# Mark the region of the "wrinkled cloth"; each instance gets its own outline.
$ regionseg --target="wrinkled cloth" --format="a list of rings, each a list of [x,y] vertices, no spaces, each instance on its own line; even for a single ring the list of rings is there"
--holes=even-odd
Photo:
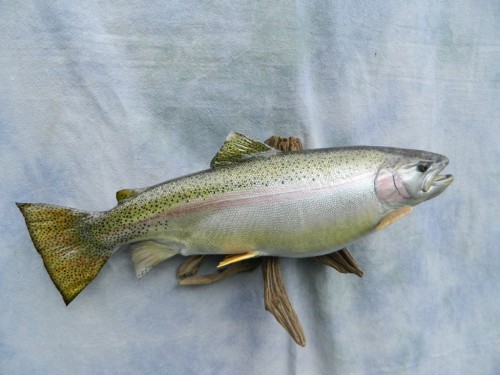
[[[119,373],[124,374],[500,374],[500,228],[500,27],[500,1],[343,2],[339,1],[189,2],[175,1],[0,2],[0,153],[2,172],[0,279],[0,372],[7,374]],[[114,253],[95,280],[66,308],[29,237],[24,221],[14,202],[42,202],[98,211],[113,208],[115,190],[151,185],[206,168],[231,129],[262,141],[273,134],[300,137],[307,148],[359,145],[380,145],[428,150],[446,155],[451,161],[445,172],[455,174],[455,183],[439,197],[417,207],[409,217],[349,247],[364,271],[364,277],[347,276],[307,259],[283,259],[282,268],[289,297],[303,325],[307,340],[306,348],[298,347],[264,307],[261,270],[238,275],[210,286],[178,287],[174,273],[183,259],[179,256],[162,264],[141,280],[136,280],[127,249]]]

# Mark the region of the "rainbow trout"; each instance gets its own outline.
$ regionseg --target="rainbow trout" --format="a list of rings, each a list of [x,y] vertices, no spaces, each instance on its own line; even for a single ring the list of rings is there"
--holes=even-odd
[[[67,305],[92,281],[109,257],[121,246],[129,244],[137,277],[141,277],[159,263],[175,255],[218,254],[230,255],[219,266],[258,256],[311,257],[334,252],[368,234],[381,229],[409,213],[413,206],[439,195],[453,180],[452,175],[439,175],[449,162],[445,156],[429,152],[385,147],[352,147],[310,150],[299,152],[281,152],[232,131],[212,161],[210,169],[143,189],[127,189],[117,192],[118,205],[106,212],[90,212],[44,204],[16,203],[24,216],[32,240],[52,279]]]

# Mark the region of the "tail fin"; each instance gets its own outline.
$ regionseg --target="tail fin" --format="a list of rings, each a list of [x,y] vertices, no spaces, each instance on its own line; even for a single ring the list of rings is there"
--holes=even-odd
[[[114,250],[100,247],[93,245],[93,239],[85,232],[88,227],[84,221],[91,217],[90,213],[53,205],[41,204],[15,203],[23,214],[34,245],[42,257],[45,266],[53,282],[60,292],[66,304],[71,302],[96,276]]]

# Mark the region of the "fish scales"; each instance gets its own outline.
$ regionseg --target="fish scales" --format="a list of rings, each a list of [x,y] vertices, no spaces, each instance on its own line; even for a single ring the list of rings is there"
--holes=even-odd
[[[374,187],[374,177],[384,154],[378,150],[346,149],[331,151],[323,150],[300,153],[285,153],[275,155],[268,159],[249,160],[234,166],[213,169],[160,185],[117,207],[96,220],[97,235],[107,241],[107,246],[115,246],[125,242],[151,239],[168,242],[176,242],[184,255],[204,253],[237,253],[239,244],[251,245],[261,251],[263,255],[270,255],[269,251],[294,250],[294,256],[314,256],[312,249],[319,251],[341,248],[350,239],[349,228],[362,234],[377,224],[381,204],[375,196]],[[349,204],[360,207],[365,211],[370,208],[372,214],[346,216],[342,211],[347,211]],[[337,194],[335,189],[340,189],[357,178],[356,185],[351,185],[350,194]],[[319,224],[323,232],[316,233],[311,226],[318,228]],[[340,219],[336,225],[331,224],[336,218]],[[310,225],[299,225],[298,220]],[[109,232],[118,233],[110,238]],[[192,210],[183,209],[187,204]],[[365,226],[356,225],[359,220]],[[297,194],[301,199],[296,202]]]
[[[111,254],[125,244],[129,244],[137,276],[142,277],[156,265],[174,255],[217,254],[235,255],[223,264],[257,256],[311,257],[333,252],[372,232],[383,228],[411,212],[411,207],[439,195],[453,180],[452,176],[438,174],[449,162],[445,156],[424,151],[363,146],[291,152],[281,152],[236,133],[230,133],[221,149],[212,161],[210,169],[146,188],[120,190],[117,194],[118,205],[109,211],[89,212],[43,204],[18,203],[33,241],[54,283],[67,303],[71,302],[97,274]]]

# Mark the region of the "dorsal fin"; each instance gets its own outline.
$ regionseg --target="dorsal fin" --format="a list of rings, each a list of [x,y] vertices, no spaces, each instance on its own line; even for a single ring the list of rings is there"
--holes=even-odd
[[[253,157],[268,157],[278,153],[278,151],[261,142],[256,141],[236,132],[230,132],[221,148],[212,160],[210,166],[214,168],[225,166],[243,161]]]
[[[139,188],[135,189],[123,189],[116,192],[116,197],[118,204],[121,204],[130,199],[135,197],[146,190],[148,188]]]

